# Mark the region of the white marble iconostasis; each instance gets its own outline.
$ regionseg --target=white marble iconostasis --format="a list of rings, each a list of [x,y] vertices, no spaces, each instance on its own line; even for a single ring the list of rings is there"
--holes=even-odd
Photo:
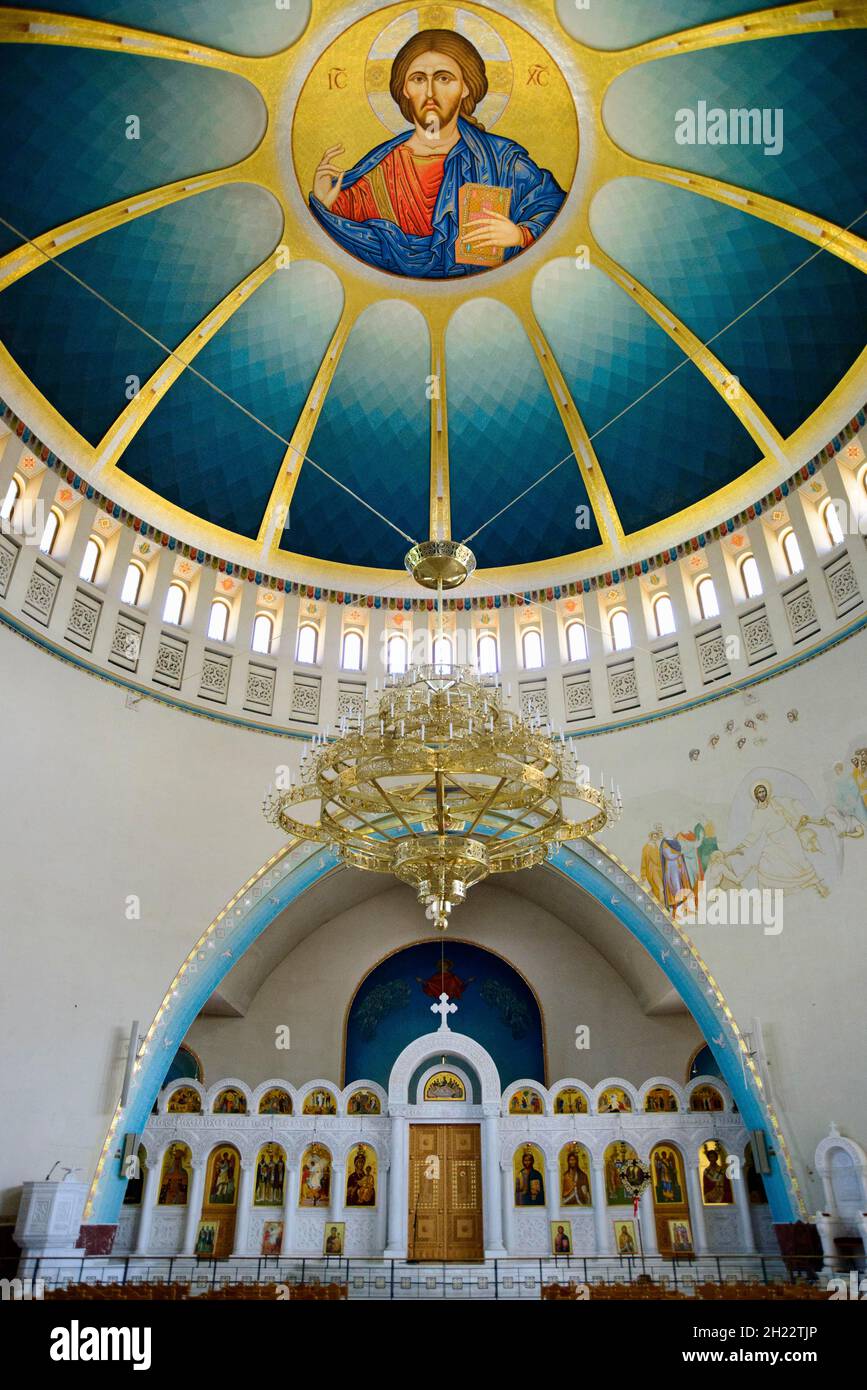
[[[270,1227],[271,1255],[312,1257],[324,1254],[326,1226],[344,1222],[343,1255],[352,1258],[405,1257],[408,1249],[408,1131],[413,1122],[479,1123],[482,1136],[482,1188],[486,1256],[542,1256],[551,1253],[551,1222],[570,1221],[573,1255],[616,1255],[616,1221],[633,1219],[632,1205],[609,1205],[606,1194],[605,1155],[613,1143],[629,1144],[646,1165],[657,1143],[678,1151],[685,1180],[685,1201],[695,1254],[779,1253],[768,1205],[751,1201],[742,1165],[750,1138],[724,1084],[716,1077],[699,1077],[685,1086],[661,1076],[637,1085],[612,1077],[592,1087],[568,1077],[546,1088],[528,1078],[501,1090],[494,1062],[477,1042],[445,1027],[410,1044],[393,1065],[388,1091],[370,1081],[356,1081],[342,1090],[321,1078],[297,1088],[275,1078],[253,1089],[233,1077],[206,1088],[193,1081],[175,1081],[165,1088],[142,1136],[143,1170],[139,1202],[122,1207],[113,1254],[194,1255],[201,1219],[215,1214],[205,1201],[212,1177],[208,1159],[222,1146],[236,1152],[234,1231],[227,1255],[261,1256],[266,1222],[283,1224]],[[708,1205],[703,1201],[699,1159],[701,1146],[710,1141],[735,1160],[730,1205]],[[591,1195],[591,1205],[562,1204],[560,1159],[566,1145],[582,1145]],[[530,1208],[516,1204],[515,1161],[532,1144],[544,1177],[544,1203]],[[160,1204],[164,1155],[177,1143],[189,1150],[185,1204]],[[275,1143],[285,1157],[281,1203],[258,1203],[257,1167],[263,1147]],[[309,1164],[310,1145],[317,1145],[332,1169],[327,1198],[311,1206],[309,1190],[302,1202],[302,1167]],[[426,1083],[442,1053],[465,1083],[462,1100],[423,1099]],[[375,1202],[359,1206],[347,1201],[347,1180],[362,1144],[371,1162]],[[658,1253],[654,1198],[650,1189],[640,1199],[641,1237],[647,1255]],[[560,1092],[575,1089],[586,1098],[588,1113],[563,1113]],[[721,1097],[723,1109],[710,1112],[689,1108],[709,1085]],[[263,1097],[278,1090],[292,1113],[258,1114]],[[171,1113],[172,1097],[185,1087],[202,1113]],[[677,1110],[652,1111],[648,1094],[662,1089],[672,1097]],[[213,1113],[228,1090],[243,1113]],[[613,1094],[619,1092],[632,1110],[604,1112]],[[304,1113],[305,1108],[322,1109],[335,1113]],[[536,1113],[519,1109],[532,1102]]]

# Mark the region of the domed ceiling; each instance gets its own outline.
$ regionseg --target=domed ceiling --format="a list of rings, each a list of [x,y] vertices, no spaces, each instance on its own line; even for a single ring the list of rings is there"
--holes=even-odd
[[[341,576],[342,567],[370,567],[369,582],[392,583],[410,541],[445,535],[470,542],[482,567],[522,583],[531,573],[571,577],[649,554],[753,501],[813,454],[863,402],[867,302],[863,118],[858,94],[867,84],[864,9],[799,4],[748,14],[737,0],[611,0],[580,9],[572,0],[479,4],[346,4],[339,0],[58,0],[52,14],[0,4],[4,172],[0,202],[0,384],[4,397],[64,461],[113,500],[190,543],[274,574]],[[463,135],[473,158],[455,178],[504,185],[530,232],[489,267],[461,262],[453,231],[432,252],[383,222],[350,223],[310,194],[325,150],[334,169],[381,169],[369,152],[401,144],[410,127],[388,92],[393,58],[407,38],[426,28],[453,31],[474,46],[488,87]]]

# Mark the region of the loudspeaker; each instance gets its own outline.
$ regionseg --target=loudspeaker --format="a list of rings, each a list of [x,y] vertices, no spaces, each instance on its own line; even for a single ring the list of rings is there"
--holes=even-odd
[[[772,1172],[764,1130],[751,1130],[750,1135],[750,1140],[755,1168],[757,1172],[764,1176]]]

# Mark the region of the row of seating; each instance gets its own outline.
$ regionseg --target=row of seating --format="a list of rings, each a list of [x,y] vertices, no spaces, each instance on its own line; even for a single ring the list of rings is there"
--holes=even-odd
[[[723,1284],[705,1283],[695,1285],[693,1289],[675,1288],[669,1284],[655,1283],[648,1279],[639,1279],[633,1282],[592,1283],[588,1286],[580,1285],[574,1281],[564,1284],[552,1283],[542,1287],[542,1300],[566,1300],[577,1301],[587,1297],[586,1291],[589,1286],[589,1300],[653,1300],[657,1301],[676,1300],[742,1300],[785,1301],[828,1300],[827,1290],[813,1284],[766,1284],[743,1281],[728,1282]]]
[[[95,1283],[74,1284],[45,1291],[45,1299],[64,1301],[122,1300],[127,1301],[247,1300],[278,1301],[287,1297],[291,1299],[343,1301],[348,1298],[348,1285],[344,1283],[319,1284],[229,1283],[203,1289],[194,1283],[184,1283],[141,1282],[99,1284]]]

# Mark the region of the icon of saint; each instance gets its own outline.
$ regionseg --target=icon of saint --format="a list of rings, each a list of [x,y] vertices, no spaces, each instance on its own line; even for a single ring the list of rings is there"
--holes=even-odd
[[[412,128],[374,148],[348,171],[339,166],[344,147],[336,143],[325,150],[314,175],[309,201],[312,214],[345,250],[383,271],[420,278],[449,278],[478,272],[480,266],[510,259],[532,245],[558,214],[566,195],[550,171],[538,167],[524,147],[512,140],[486,131],[473,114],[489,89],[485,62],[470,40],[451,30],[427,29],[413,35],[393,58],[390,93]],[[462,190],[477,189],[476,202],[467,200],[467,221],[461,222]],[[468,245],[479,260],[466,260]],[[494,209],[497,200],[509,213]]]

